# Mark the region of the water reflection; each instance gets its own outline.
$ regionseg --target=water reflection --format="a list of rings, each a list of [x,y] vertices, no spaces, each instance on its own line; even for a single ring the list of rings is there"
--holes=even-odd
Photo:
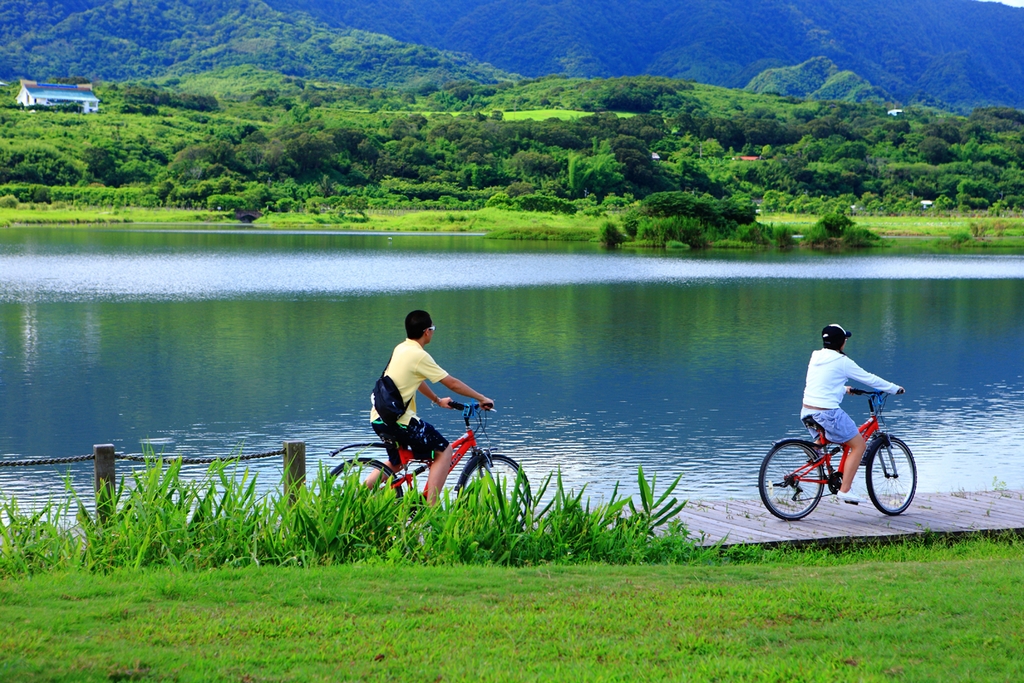
[[[560,467],[567,482],[605,494],[618,478],[632,491],[638,465],[666,480],[682,472],[686,495],[754,497],[757,466],[773,439],[802,434],[797,418],[806,362],[824,322],[840,321],[855,333],[848,352],[866,368],[907,386],[909,394],[891,402],[888,414],[894,432],[906,438],[918,457],[921,490],[980,489],[998,482],[1024,489],[1024,466],[1016,438],[1024,408],[1024,321],[1024,262],[1020,257],[763,255],[718,257],[607,254],[589,245],[496,245],[477,238],[396,238],[388,248],[384,237],[325,235],[222,235],[11,231],[0,235],[0,458],[77,455],[107,441],[135,453],[145,440],[158,452],[205,456],[278,449],[283,439],[307,440],[311,473],[332,447],[369,438],[364,414],[370,385],[402,332],[401,321],[410,308],[430,309],[440,329],[430,350],[443,367],[499,400],[499,412],[488,429],[495,448],[523,461],[532,479]],[[0,469],[0,491],[34,499],[63,491],[62,467],[37,470]],[[430,409],[425,416],[452,437],[462,430],[457,414]],[[268,488],[280,480],[281,462],[277,459],[249,463]],[[92,485],[91,464],[69,468],[73,483],[87,491]],[[862,400],[848,399],[845,407],[859,420],[866,414]]]

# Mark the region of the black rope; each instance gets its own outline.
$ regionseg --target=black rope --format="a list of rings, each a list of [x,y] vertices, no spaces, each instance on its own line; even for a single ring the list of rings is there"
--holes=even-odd
[[[151,462],[159,459],[166,460],[178,460],[183,464],[210,464],[220,462],[244,461],[279,456],[285,455],[285,450],[279,450],[245,455],[221,457],[196,457],[170,456],[148,456],[140,454],[126,454],[120,453],[115,456],[118,459],[136,462]]]
[[[91,460],[95,457],[93,454],[58,458],[48,458],[25,460],[0,461],[0,467],[11,467],[34,466],[55,465],[66,464]]]
[[[236,456],[220,457],[211,457],[147,456],[140,454],[133,454],[115,453],[116,459],[147,463],[158,459],[169,460],[179,460],[184,464],[209,464],[220,462],[244,461],[285,455],[285,450],[280,450]],[[0,467],[25,467],[68,464],[87,461],[96,459],[94,454],[58,458],[44,458],[21,460],[0,460]]]

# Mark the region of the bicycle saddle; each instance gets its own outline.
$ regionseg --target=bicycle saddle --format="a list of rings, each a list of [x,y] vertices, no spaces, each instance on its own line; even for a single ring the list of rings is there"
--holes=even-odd
[[[803,416],[802,421],[806,427],[817,431],[824,435],[825,431],[824,427],[817,423],[811,415],[808,415],[804,417]]]

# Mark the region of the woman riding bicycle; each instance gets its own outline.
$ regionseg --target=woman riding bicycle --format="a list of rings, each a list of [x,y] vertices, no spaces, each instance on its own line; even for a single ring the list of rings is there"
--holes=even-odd
[[[904,392],[903,388],[864,370],[844,354],[845,343],[852,334],[837,324],[831,324],[822,329],[823,348],[812,353],[807,372],[801,415],[802,420],[809,416],[822,428],[828,441],[850,447],[837,498],[854,506],[864,501],[850,491],[853,479],[866,448],[866,444],[856,425],[849,415],[839,407],[845,394],[852,389],[844,383],[850,379],[860,382],[880,391],[899,394]],[[818,430],[808,427],[814,437],[818,437]]]

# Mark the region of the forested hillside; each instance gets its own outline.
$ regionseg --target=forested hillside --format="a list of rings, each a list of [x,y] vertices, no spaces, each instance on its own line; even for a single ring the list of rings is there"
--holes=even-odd
[[[294,75],[335,80],[365,86],[401,86],[413,88],[469,78],[484,83],[509,78],[507,74],[473,59],[433,48],[407,44],[382,35],[351,29],[331,28],[299,12],[279,13],[260,0],[0,0],[0,79],[24,77],[43,80],[72,76],[117,80],[169,74],[193,73],[234,65],[253,65]]]
[[[874,86],[850,71],[840,71],[836,65],[826,58],[818,57],[792,67],[782,67],[766,70],[757,76],[747,85],[746,90],[759,93],[770,93],[807,99],[859,102],[870,101],[883,102],[893,99],[886,92]]]
[[[965,112],[977,105],[1002,104],[1024,108],[1024,9],[970,0],[729,0],[490,0],[267,0],[273,7],[307,11],[327,23],[385,33],[401,40],[469,53],[500,68],[530,76],[558,73],[574,76],[662,75],[739,88],[767,68],[796,65],[821,55],[833,61],[839,69],[851,71],[905,103],[916,101],[945,103]]]
[[[912,107],[899,117],[888,116],[884,105],[805,101],[652,77],[604,80],[549,78],[517,84],[456,83],[428,94],[340,86],[239,68],[226,73],[173,80],[176,90],[146,85],[102,85],[96,89],[103,102],[98,116],[49,110],[25,111],[13,104],[16,85],[0,93],[0,173],[0,194],[9,200],[261,209],[273,211],[344,211],[361,207],[482,207],[488,204],[527,210],[601,212],[662,191],[679,191],[740,204],[756,197],[767,211],[818,212],[855,205],[867,211],[921,211],[921,200],[934,200],[935,210],[992,211],[1024,209],[1024,112],[1006,108],[977,109],[967,118]]]

